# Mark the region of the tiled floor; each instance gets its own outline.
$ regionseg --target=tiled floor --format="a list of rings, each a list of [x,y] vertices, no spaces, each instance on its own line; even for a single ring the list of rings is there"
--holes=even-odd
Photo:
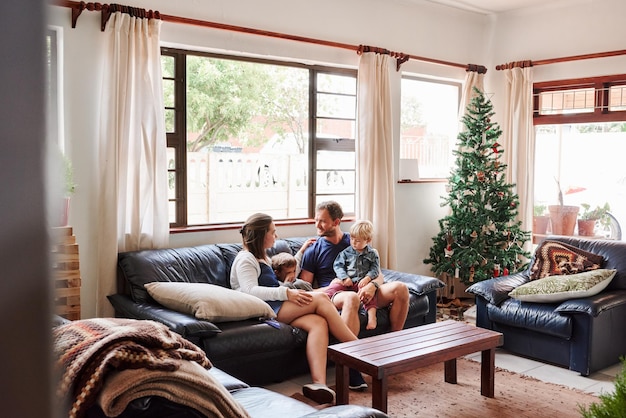
[[[621,362],[608,368],[584,377],[577,372],[514,355],[504,350],[498,349],[496,353],[496,366],[503,369],[522,374],[547,382],[558,384],[577,389],[596,395],[613,391],[615,378],[622,368]],[[267,386],[267,389],[289,395],[301,391],[302,386],[310,382],[310,375],[304,375],[291,380]],[[334,375],[334,367],[329,367],[327,375],[327,385],[333,385],[335,380]],[[480,353],[476,353],[466,357],[480,362]],[[471,311],[465,318],[471,320]]]

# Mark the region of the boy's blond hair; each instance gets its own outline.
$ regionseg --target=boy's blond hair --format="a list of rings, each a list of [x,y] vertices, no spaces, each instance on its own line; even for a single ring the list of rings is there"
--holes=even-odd
[[[353,237],[371,241],[373,236],[373,223],[367,220],[358,220],[351,226],[350,231],[350,236]]]
[[[271,257],[272,268],[275,272],[279,272],[285,267],[290,267],[297,266],[297,262],[296,258],[292,255],[288,253],[284,252],[280,252]]]

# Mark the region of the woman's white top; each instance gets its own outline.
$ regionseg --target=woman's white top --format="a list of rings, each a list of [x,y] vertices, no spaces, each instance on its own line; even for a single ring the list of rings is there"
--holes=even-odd
[[[288,288],[283,286],[274,287],[260,286],[258,280],[261,273],[261,268],[260,263],[252,253],[246,250],[243,250],[238,253],[233,262],[231,268],[230,280],[231,288],[257,297],[265,301],[270,301],[277,300],[284,301],[288,299],[287,294]]]

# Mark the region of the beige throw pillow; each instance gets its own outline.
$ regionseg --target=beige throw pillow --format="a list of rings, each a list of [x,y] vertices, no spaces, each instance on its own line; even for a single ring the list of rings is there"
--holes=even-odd
[[[163,306],[176,311],[190,314],[200,319],[204,319],[214,322],[224,322],[242,320],[252,318],[272,318],[276,316],[271,307],[264,301],[254,296],[217,285],[202,283],[156,282],[152,282],[144,285],[151,297]]]

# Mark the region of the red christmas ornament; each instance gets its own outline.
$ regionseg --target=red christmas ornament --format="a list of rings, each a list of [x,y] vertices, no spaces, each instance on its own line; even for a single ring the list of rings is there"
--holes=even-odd
[[[503,272],[503,276],[505,276],[509,275],[509,271],[508,268],[504,267]]]
[[[498,153],[498,149],[499,145],[497,142],[493,144],[492,148],[494,152],[495,153],[497,154]]]
[[[500,265],[498,264],[494,264],[493,278],[494,277],[499,277],[500,273]]]

